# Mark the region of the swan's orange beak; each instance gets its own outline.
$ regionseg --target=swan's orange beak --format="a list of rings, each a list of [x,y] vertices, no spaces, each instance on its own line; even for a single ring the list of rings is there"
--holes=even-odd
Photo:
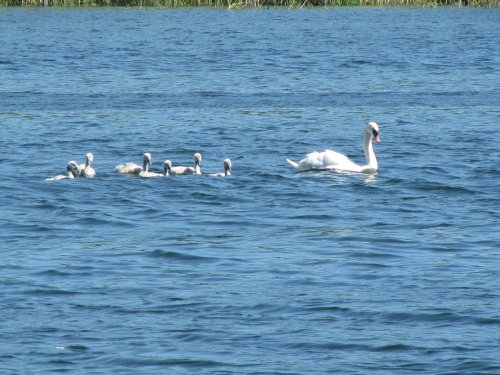
[[[376,142],[379,143],[380,143],[380,138],[379,133],[375,130],[373,130],[373,136]]]

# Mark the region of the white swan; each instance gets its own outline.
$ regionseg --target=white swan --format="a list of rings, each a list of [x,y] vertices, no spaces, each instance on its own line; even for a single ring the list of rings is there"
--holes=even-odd
[[[378,144],[380,142],[379,131],[379,127],[377,123],[370,121],[364,130],[364,152],[367,163],[366,165],[359,165],[350,160],[348,157],[340,153],[330,150],[326,150],[323,152],[313,152],[309,154],[302,160],[298,163],[287,159],[287,161],[294,169],[298,169],[302,171],[311,170],[323,170],[328,169],[355,172],[372,173],[378,170],[378,165],[372,144],[372,139],[373,137]]]
[[[63,175],[63,174],[50,178],[47,178],[46,181],[56,181],[64,179],[74,179],[78,177],[80,175],[81,171],[79,165],[74,161],[69,161],[67,165],[67,173]]]
[[[195,153],[194,156],[195,166],[193,167],[175,166],[171,167],[171,173],[174,175],[188,175],[193,174],[200,175],[201,173],[201,162],[202,158],[200,153]]]
[[[129,162],[122,164],[116,166],[115,169],[116,172],[122,174],[131,174],[138,175],[142,172],[148,172],[149,165],[151,164],[151,154],[149,153],[144,153],[143,158],[143,166],[141,167],[138,165],[134,163]]]
[[[92,153],[87,153],[86,156],[86,162],[85,164],[81,164],[79,165],[80,171],[80,176],[91,178],[94,178],[96,175],[95,169],[91,167],[91,163],[93,162],[94,158]]]
[[[210,176],[217,177],[221,177],[230,176],[232,171],[232,163],[230,159],[225,159],[224,162],[224,172],[210,174]]]

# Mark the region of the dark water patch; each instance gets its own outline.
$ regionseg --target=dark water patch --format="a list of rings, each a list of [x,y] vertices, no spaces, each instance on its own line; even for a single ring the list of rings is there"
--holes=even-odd
[[[333,351],[371,351],[372,349],[369,345],[357,344],[352,343],[332,342],[323,343],[301,342],[285,345],[291,349],[301,349],[309,352],[314,351],[320,350]]]
[[[414,346],[397,343],[395,344],[389,344],[381,346],[374,348],[374,351],[379,352],[402,352],[409,351],[418,350],[422,349]]]
[[[133,309],[127,309],[119,307],[115,307],[113,310],[115,313],[127,315],[136,315],[140,316],[151,315],[166,315],[171,314],[176,311],[180,308],[184,309],[193,307],[199,305],[196,303],[190,303],[188,304],[175,304],[171,306],[158,307],[146,308],[142,308],[138,307]]]
[[[50,269],[52,270],[47,270],[35,273],[35,275],[41,276],[54,277],[65,277],[72,276],[72,273],[70,272],[65,272],[58,270]]]
[[[34,327],[33,330],[33,332],[40,333],[55,333],[59,332],[59,329],[54,327]]]
[[[66,347],[65,348],[71,351],[76,352],[85,352],[91,349],[87,346],[80,344],[71,344],[73,345],[69,345]]]
[[[362,259],[396,259],[405,258],[401,255],[390,253],[385,252],[383,253],[370,251],[372,252],[361,252],[357,251],[359,252],[354,252],[350,253],[351,258]],[[381,240],[380,242],[385,242]],[[375,239],[374,242],[376,242]]]
[[[312,307],[306,308],[306,311],[315,312],[348,312],[352,309],[349,308],[337,306],[315,306],[317,307]]]
[[[450,361],[452,362],[460,362],[456,364],[449,364],[445,362],[444,374],[460,374],[465,373],[472,374],[482,374],[487,375],[494,374],[498,373],[500,369],[500,365],[491,364],[490,362],[480,360],[465,358]]]
[[[82,292],[73,291],[58,289],[31,289],[33,290],[28,290],[23,292],[23,294],[33,295],[34,296],[71,296],[80,294]]]
[[[475,323],[479,325],[491,325],[498,326],[500,323],[500,318],[477,318],[473,320],[476,322]]]
[[[403,323],[401,322],[423,322],[444,323],[448,325],[455,324],[461,322],[471,322],[470,317],[460,315],[450,312],[443,312],[431,314],[427,313],[389,313],[380,315],[384,321],[390,322],[394,323],[395,322]]]
[[[330,215],[323,214],[317,215],[311,214],[307,214],[309,215],[300,215],[291,217],[290,219],[303,221],[306,220],[330,220],[334,218],[334,216]]]
[[[149,255],[156,258],[192,263],[202,263],[213,262],[217,261],[217,258],[208,257],[189,254],[172,251],[158,250],[153,250]]]
[[[118,358],[110,361],[109,364],[116,365],[124,366],[134,368],[150,367],[154,366],[169,367],[180,367],[192,369],[199,369],[210,368],[220,366],[225,366],[227,363],[210,360],[206,360],[185,358],[172,358],[168,359],[148,358],[141,359],[139,358]]]
[[[417,190],[427,192],[425,191],[435,192],[443,194],[476,194],[477,192],[476,190],[462,186],[455,186],[457,185],[439,183],[427,181],[420,181],[415,184],[415,189]]]
[[[76,363],[69,360],[61,359],[51,359],[53,360],[49,360],[48,363],[54,365],[68,365],[68,366],[72,365],[76,365]],[[53,371],[57,372],[61,372],[65,370],[60,369],[53,369]]]

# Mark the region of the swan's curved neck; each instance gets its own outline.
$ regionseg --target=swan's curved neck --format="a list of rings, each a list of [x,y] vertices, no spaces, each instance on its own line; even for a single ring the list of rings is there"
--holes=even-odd
[[[365,131],[364,136],[364,151],[368,167],[375,169],[379,168],[378,167],[378,164],[372,143],[372,137],[370,133]]]
[[[149,164],[147,160],[145,158],[143,161],[143,170],[144,172],[148,172],[148,166]]]

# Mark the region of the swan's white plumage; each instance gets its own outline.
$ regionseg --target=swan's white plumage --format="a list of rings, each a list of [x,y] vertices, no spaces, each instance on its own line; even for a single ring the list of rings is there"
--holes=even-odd
[[[195,174],[200,175],[201,173],[201,162],[202,158],[200,153],[195,153],[194,156],[195,166],[193,167],[177,166],[172,166],[171,169],[171,173],[174,175],[188,175]]]
[[[330,169],[334,170],[354,172],[373,173],[378,169],[378,163],[373,148],[372,139],[375,139],[377,143],[380,142],[379,134],[379,127],[377,123],[370,121],[364,130],[364,151],[367,164],[365,165],[358,165],[346,156],[338,152],[330,150],[326,150],[322,152],[314,152],[307,154],[305,158],[298,163],[288,159],[287,162],[294,168],[302,171],[313,170],[321,170]]]
[[[55,176],[51,178],[47,178],[46,181],[56,181],[64,179],[74,179],[78,177],[80,175],[81,171],[79,165],[74,161],[69,161],[67,165],[67,173],[63,175],[63,174]]]
[[[141,167],[138,165],[134,163],[129,162],[122,164],[116,166],[115,169],[116,172],[122,174],[129,174],[138,175],[142,172],[148,172],[149,165],[151,164],[151,154],[149,153],[144,153],[143,158],[143,166]]]
[[[80,171],[80,176],[86,177],[89,178],[93,178],[97,175],[94,169],[91,165],[92,161],[93,163],[94,158],[92,153],[87,153],[86,156],[86,163],[84,164],[80,164],[79,166],[81,173]]]
[[[230,176],[232,172],[232,163],[230,159],[225,159],[224,162],[224,172],[214,173],[215,174],[210,174],[210,176],[217,177],[221,177]]]

